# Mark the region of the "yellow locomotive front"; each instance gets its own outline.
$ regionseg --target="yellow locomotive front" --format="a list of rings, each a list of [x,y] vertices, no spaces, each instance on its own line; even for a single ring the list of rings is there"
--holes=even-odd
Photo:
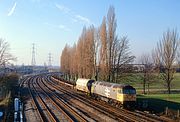
[[[136,99],[136,92],[135,88],[131,87],[133,86],[128,85],[126,86],[125,86],[121,88],[118,89],[117,98],[118,102],[119,100],[123,106],[124,107],[130,108],[135,107]]]

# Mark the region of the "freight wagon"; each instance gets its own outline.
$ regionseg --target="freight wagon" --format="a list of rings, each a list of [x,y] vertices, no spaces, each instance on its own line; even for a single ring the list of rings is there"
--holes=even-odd
[[[76,90],[82,91],[88,93],[90,93],[92,84],[94,81],[94,80],[89,79],[79,78],[78,80],[77,78],[75,89],[76,87]]]

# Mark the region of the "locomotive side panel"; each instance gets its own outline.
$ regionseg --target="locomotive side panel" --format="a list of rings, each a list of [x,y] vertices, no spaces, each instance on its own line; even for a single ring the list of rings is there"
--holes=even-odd
[[[115,99],[116,101],[117,96],[117,92],[116,88],[112,88],[112,84],[108,83],[110,84],[103,84],[103,82],[98,82],[97,80],[94,84],[93,82],[93,88],[91,89],[94,89],[90,91],[94,94],[95,94],[108,98]]]
[[[132,86],[123,84],[111,83],[103,81],[95,81],[88,79],[78,79],[76,83],[76,89],[82,91],[86,93],[90,93],[90,95],[91,95],[98,100],[100,99],[107,102],[111,103],[111,104],[125,107],[134,106],[136,101],[136,91]]]
[[[133,106],[136,101],[136,92],[134,88],[132,86],[128,85],[120,84],[105,82],[95,81],[97,82],[93,83],[91,92],[102,99],[102,100],[116,103],[119,104],[119,103],[123,105],[123,106],[127,104],[132,104]]]

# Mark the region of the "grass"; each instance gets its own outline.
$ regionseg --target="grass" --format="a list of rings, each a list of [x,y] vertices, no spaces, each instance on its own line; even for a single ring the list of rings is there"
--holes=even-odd
[[[143,89],[143,80],[140,76],[140,74],[134,74],[130,77],[126,78],[126,79],[121,81],[120,83],[124,83],[129,84],[136,88],[138,92],[139,91],[141,92],[139,92],[140,94]],[[156,80],[150,83],[150,90],[157,90],[155,89],[163,90],[167,90],[166,83],[165,81],[158,79],[156,79]],[[174,76],[174,78],[171,84],[171,89],[180,90],[180,73],[175,73]],[[146,87],[147,89],[147,86]]]
[[[140,105],[140,109],[153,111],[156,112],[161,113],[165,111],[166,107],[167,107],[176,111],[179,110],[180,110],[180,73],[175,73],[174,76],[174,78],[171,84],[171,90],[173,94],[167,94],[167,89],[165,81],[159,79],[155,79],[150,85],[150,94],[148,95],[142,95],[143,91],[143,79],[139,76],[143,74],[132,74],[132,76],[125,79],[120,82],[120,83],[124,83],[129,84],[136,88],[137,92],[137,103],[139,107]],[[147,91],[147,85],[146,87],[146,93]]]
[[[172,87],[178,89],[180,89],[180,73],[176,73],[172,82]]]
[[[137,95],[137,103],[140,104],[138,103],[143,104],[145,101],[148,105],[148,108],[151,110],[158,112],[164,112],[165,108],[168,107],[170,109],[176,110],[180,110],[180,94],[169,94],[171,95],[167,94],[154,94],[152,95]]]
[[[151,95],[139,95],[138,98],[146,98],[159,99],[168,101],[175,102],[180,104],[180,94],[153,94]]]

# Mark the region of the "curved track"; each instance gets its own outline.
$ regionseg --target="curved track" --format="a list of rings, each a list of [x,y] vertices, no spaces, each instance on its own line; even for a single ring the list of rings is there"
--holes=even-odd
[[[30,77],[20,84],[23,86],[23,84],[27,84],[28,86],[29,93],[32,99],[33,107],[38,117],[37,121],[53,121],[51,122],[58,121],[82,121],[80,122],[87,121],[107,121],[136,122],[140,122],[138,121],[147,122],[166,122],[166,120],[156,116],[150,114],[146,114],[142,112],[134,111],[134,112],[119,108],[114,107],[106,103],[101,102],[103,101],[98,101],[93,99],[82,93],[77,92],[74,90],[72,85],[68,84],[66,84],[58,80],[51,77],[51,75],[40,75],[36,76]]]
[[[32,78],[31,78],[28,80],[27,81],[29,92],[31,96],[33,101],[33,105],[35,109],[36,110],[37,110],[38,115],[40,119],[37,119],[37,121],[52,121],[50,122],[59,121],[82,121],[80,122],[86,121],[85,119],[72,110],[66,105],[61,102],[53,95],[53,91],[49,91],[47,88],[40,86],[43,85],[38,83],[42,82],[42,77],[40,76],[36,76]]]
[[[168,121],[157,116],[141,112],[138,112],[134,111],[136,112],[129,111],[125,109],[116,108],[107,104],[105,104],[101,102],[94,100],[90,99],[89,100],[87,96],[83,94],[79,95],[80,94],[74,94],[74,96],[83,102],[84,102],[88,103],[92,105],[92,107],[95,106],[99,108],[105,112],[109,113],[119,119],[120,118],[124,119],[122,120],[131,121],[137,121],[148,122],[146,121],[151,122],[157,122]],[[56,84],[61,84],[61,81],[57,81],[56,79],[52,79],[52,77],[48,77],[49,81],[48,83],[54,87],[56,88],[54,89],[59,89],[59,90],[63,88],[64,87],[57,87],[60,86]],[[62,89],[68,91],[70,90]]]

